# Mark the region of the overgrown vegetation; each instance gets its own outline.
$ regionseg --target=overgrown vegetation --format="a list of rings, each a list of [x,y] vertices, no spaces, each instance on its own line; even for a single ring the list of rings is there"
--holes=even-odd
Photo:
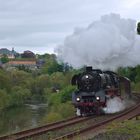
[[[139,65],[135,67],[133,67],[119,68],[117,72],[119,73],[117,74],[119,74],[126,77],[130,79],[131,81],[132,90],[136,91],[140,91],[140,65]]]
[[[72,105],[71,100],[71,94],[75,88],[71,86],[67,86],[67,87],[60,91],[59,93],[55,94],[49,94],[47,95],[48,103],[49,107],[50,105],[49,111],[47,115],[47,117],[44,117],[43,122],[47,122],[47,123],[58,121],[64,119],[69,118],[73,116],[74,116],[75,112],[74,106]]]
[[[112,135],[113,134],[117,135],[117,134],[122,136],[123,138],[123,135],[130,137],[130,138],[127,139],[134,139],[132,140],[140,139],[140,121],[135,121],[133,120],[129,121],[131,120],[127,121],[126,121],[122,123],[121,122],[119,123],[115,123],[115,122],[111,124],[108,128],[108,135]]]
[[[7,56],[5,55],[3,55],[0,59],[3,64],[7,63],[9,60]]]
[[[60,105],[62,102],[67,104],[68,107],[72,107],[69,103],[65,103],[71,100],[71,93],[73,90],[75,88],[70,86],[70,82],[72,75],[76,72],[66,64],[58,64],[57,60],[55,55],[44,54],[46,55],[40,55],[38,56],[39,58],[44,60],[46,62],[45,63],[41,69],[34,71],[29,70],[22,66],[16,67],[18,68],[8,70],[2,69],[0,69],[0,97],[1,95],[0,102],[0,111],[7,108],[12,107],[20,106],[27,102],[35,101],[38,102],[44,102],[49,104],[50,108],[56,104],[55,100],[58,100]],[[60,100],[59,100],[59,96],[61,96]]]
[[[40,59],[44,61],[44,65],[38,70],[33,71],[21,66],[14,69],[7,70],[1,69],[0,70],[0,110],[6,109],[6,108],[18,106],[22,105],[27,102],[34,101],[43,102],[48,103],[49,107],[49,112],[48,117],[43,119],[43,121],[47,122],[51,121],[50,122],[62,119],[68,117],[72,116],[74,113],[74,109],[72,105],[71,104],[71,94],[75,88],[75,87],[70,86],[70,82],[72,75],[82,70],[83,69],[77,70],[75,70],[71,67],[66,64],[59,64],[56,59],[56,55],[43,54],[45,55],[38,55],[38,59]],[[119,74],[128,77],[132,82],[132,86],[134,91],[140,91],[140,65],[134,68],[129,67],[127,68],[119,68],[118,71]]]
[[[98,135],[92,139],[89,140],[100,140],[98,139],[107,140],[113,140],[111,139],[116,140],[139,140],[140,138],[140,120],[128,120],[130,121],[126,121],[122,123],[120,122],[114,122],[110,125],[108,126],[107,131],[107,132]]]

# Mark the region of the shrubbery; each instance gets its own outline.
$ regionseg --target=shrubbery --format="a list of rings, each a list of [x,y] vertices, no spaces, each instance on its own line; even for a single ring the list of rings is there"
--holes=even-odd
[[[108,128],[107,135],[108,135],[113,138],[114,138],[114,136],[118,137],[117,136],[121,139],[125,139],[123,138],[127,139],[131,140],[131,139],[135,140],[139,140],[140,138],[140,121],[135,121],[133,120],[129,121],[131,120],[127,121],[126,121],[122,123],[121,122],[119,123],[115,123],[115,122],[111,124]]]
[[[118,71],[119,74],[128,78],[131,80],[132,90],[136,91],[140,91],[140,65],[137,66],[132,68],[133,67],[119,68]]]
[[[74,109],[70,102],[71,100],[71,94],[75,88],[76,87],[70,86],[70,82],[72,75],[73,75],[81,70],[74,70],[66,64],[59,64],[56,60],[56,56],[54,55],[44,54],[46,55],[39,55],[39,58],[43,59],[45,62],[44,66],[39,71],[27,71],[25,68],[21,67],[18,69],[13,69],[9,71],[3,70],[0,69],[0,110],[2,110],[8,107],[18,106],[23,104],[27,101],[31,101],[34,100],[42,102],[47,102],[49,106],[49,115],[51,116],[54,112],[56,113],[54,118],[58,118],[55,120],[62,118],[62,119],[66,117],[72,116],[74,113]],[[136,91],[140,91],[140,64],[138,67],[133,68],[127,67],[129,68],[120,68],[119,67],[118,72],[120,75],[128,77],[132,82],[132,89]]]
[[[72,102],[68,102],[64,103],[60,103],[56,105],[56,104],[50,107],[48,114],[43,118],[43,122],[45,123],[49,123],[59,121],[64,119],[69,118],[75,115],[75,111],[74,106],[70,103]]]
[[[48,123],[56,121],[74,116],[75,112],[75,111],[74,107],[71,102],[71,97],[73,90],[74,92],[75,87],[69,86],[66,87],[61,91],[59,93],[55,93],[49,94],[47,96],[49,108],[48,115],[47,113],[46,117],[44,117],[43,121]],[[52,120],[51,117],[54,112],[55,112],[55,116],[58,116],[54,118],[54,116]]]
[[[11,69],[4,70],[0,69],[0,91],[1,89],[0,96],[5,99],[7,99],[2,101],[1,104],[1,110],[8,107],[18,106],[24,104],[27,100],[28,102],[32,101],[47,102],[53,102],[49,104],[56,104],[58,99],[59,101],[66,102],[64,101],[70,99],[70,95],[68,93],[68,95],[65,93],[71,91],[71,87],[66,88],[70,83],[72,72],[73,71],[69,71],[69,69],[68,65],[64,66],[65,65],[60,65],[56,60],[56,56],[47,54],[48,55],[43,55],[38,57],[45,59],[45,65],[40,69],[40,73],[38,73],[34,71],[28,71],[23,67]],[[61,92],[63,93],[59,95],[65,94],[65,95],[59,98],[57,94],[58,90],[60,94]],[[48,98],[53,98],[54,102],[50,99]],[[48,96],[49,94],[53,96]],[[56,95],[56,100],[55,98]]]
[[[9,106],[10,101],[10,97],[5,90],[1,90],[0,88],[0,111],[5,108]]]
[[[107,128],[105,133],[98,134],[98,135],[93,138],[89,139],[90,140],[140,140],[140,120],[131,120],[127,121],[122,122],[124,123],[120,122],[112,122]]]
[[[63,119],[61,115],[61,114],[55,112],[51,112],[45,117],[44,117],[42,121],[45,123],[49,123],[56,122],[58,119],[59,121]]]

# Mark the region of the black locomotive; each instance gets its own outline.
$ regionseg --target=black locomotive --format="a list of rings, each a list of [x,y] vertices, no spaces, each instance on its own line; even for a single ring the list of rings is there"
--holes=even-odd
[[[119,75],[111,71],[102,71],[98,69],[92,69],[92,67],[86,67],[86,70],[82,73],[77,74],[79,75],[74,75],[71,82],[72,84],[77,86],[77,90],[72,94],[72,101],[77,110],[77,114],[78,116],[83,115],[83,116],[91,114],[100,114],[106,106],[106,103],[109,98],[112,98],[116,96],[121,97],[121,92],[120,83],[123,82],[125,86],[125,93],[126,91],[129,95],[130,93],[130,82],[128,78],[117,76]]]

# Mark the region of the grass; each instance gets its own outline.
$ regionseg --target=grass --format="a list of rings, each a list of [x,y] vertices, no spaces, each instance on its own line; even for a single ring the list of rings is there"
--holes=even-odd
[[[128,120],[130,121],[126,121],[122,123],[123,122],[112,122],[107,128],[107,132],[106,132],[102,134],[100,134],[89,140],[100,140],[98,139],[105,140],[140,140],[140,120]]]
[[[71,102],[68,102],[64,103],[58,103],[57,105],[53,105],[47,115],[43,118],[42,122],[45,123],[52,123],[58,121],[59,121],[70,118],[74,116],[75,116],[75,109],[73,105],[72,106]]]
[[[108,132],[109,136],[111,134],[117,134],[123,136],[123,135],[130,136],[130,140],[132,135],[133,140],[134,139],[140,139],[140,119],[139,121],[129,120],[131,121],[126,121],[122,123],[112,123],[108,128]]]

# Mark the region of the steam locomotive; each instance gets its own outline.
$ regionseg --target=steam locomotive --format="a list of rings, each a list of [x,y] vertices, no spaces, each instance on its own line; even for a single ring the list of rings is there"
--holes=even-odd
[[[77,86],[77,90],[76,91],[72,93],[72,102],[77,110],[77,115],[80,116],[85,116],[93,114],[99,114],[104,113],[104,110],[106,106],[107,100],[111,99],[109,98],[120,97],[121,99],[121,88],[123,84],[123,91],[129,95],[130,96],[131,94],[130,81],[128,78],[119,76],[119,75],[111,71],[102,71],[99,69],[92,69],[92,67],[86,67],[85,71],[76,75],[73,76],[71,82],[72,85],[76,85]]]

